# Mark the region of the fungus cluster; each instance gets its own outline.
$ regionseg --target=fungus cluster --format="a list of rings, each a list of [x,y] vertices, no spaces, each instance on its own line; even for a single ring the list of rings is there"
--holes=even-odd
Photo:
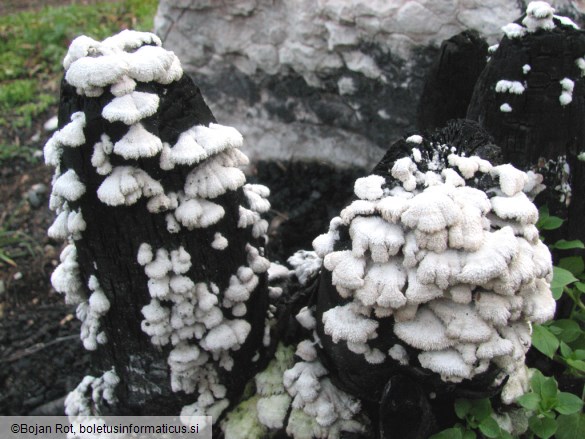
[[[366,430],[365,421],[359,417],[361,406],[358,400],[337,388],[328,377],[329,373],[317,358],[316,348],[312,342],[305,340],[298,344],[295,354],[301,361],[294,363],[293,350],[280,344],[274,358],[267,368],[254,377],[255,395],[236,406],[226,417],[221,426],[226,439],[239,439],[253,437],[263,437],[270,431],[284,429],[289,437],[296,439],[317,438],[333,438],[341,436],[341,431],[352,433],[362,433]]]
[[[509,40],[526,38],[538,31],[551,31],[557,27],[557,24],[575,29],[580,29],[572,20],[567,17],[555,15],[555,9],[546,2],[542,1],[534,1],[529,3],[526,9],[526,14],[522,21],[517,23],[509,23],[501,28]],[[528,87],[527,80],[520,81],[505,79],[500,79],[495,85],[495,93],[509,93],[521,96]],[[559,80],[560,88],[559,102],[562,107],[569,105],[573,99],[573,92],[576,79],[566,77]],[[513,107],[506,102],[500,105],[500,111],[504,113],[509,113],[513,111]],[[582,57],[575,60],[575,65],[582,71],[584,70],[585,62]],[[528,75],[532,68],[529,64],[522,65],[522,76]]]
[[[151,298],[150,303],[142,308],[142,330],[151,337],[152,343],[158,346],[173,345],[168,360],[171,373],[171,386],[173,391],[191,393],[198,389],[198,407],[204,408],[222,400],[226,393],[226,387],[220,384],[214,369],[207,364],[211,358],[227,371],[231,371],[234,364],[229,352],[238,350],[245,341],[251,329],[250,322],[239,318],[230,319],[225,314],[229,311],[233,317],[243,317],[247,314],[246,302],[259,283],[257,275],[267,271],[269,263],[256,248],[248,244],[247,249],[249,266],[241,266],[230,279],[228,288],[220,294],[219,287],[213,283],[200,282],[196,283],[188,276],[191,265],[191,255],[182,247],[169,251],[161,247],[154,252],[149,244],[143,243],[138,250],[137,259],[148,278],[148,287]]]
[[[217,418],[230,403],[227,399],[233,380],[224,383],[227,372],[238,366],[232,354],[246,344],[251,356],[259,358],[258,348],[269,343],[272,314],[265,301],[254,294],[263,282],[270,264],[263,255],[268,223],[260,216],[270,209],[267,187],[248,183],[239,166],[249,163],[247,157],[239,150],[243,140],[237,129],[217,124],[193,83],[184,76],[179,60],[173,53],[162,48],[160,39],[152,34],[129,30],[99,42],[83,35],[73,41],[63,62],[65,70],[65,90],[61,100],[71,99],[61,117],[70,117],[45,145],[45,161],[56,168],[50,205],[58,214],[49,231],[50,237],[69,240],[51,280],[55,289],[64,294],[68,303],[78,304],[77,315],[82,322],[81,336],[86,349],[95,350],[109,338],[99,320],[109,312],[118,316],[122,311],[111,307],[119,293],[110,278],[103,283],[103,273],[119,263],[108,259],[120,257],[123,275],[144,274],[144,285],[127,294],[147,293],[148,297],[137,297],[144,320],[138,323],[157,351],[165,346],[171,391],[197,395],[196,403],[185,406],[182,415],[209,414]],[[230,255],[225,270],[206,271],[207,258],[221,260],[219,253],[229,249]],[[109,237],[97,257],[87,234]],[[70,400],[81,399],[91,384],[88,377]],[[129,225],[118,222],[129,220],[147,227],[127,233]],[[260,340],[248,342],[254,325],[259,325]],[[239,354],[240,361],[251,362],[250,358]],[[122,380],[129,371],[119,371]]]
[[[99,413],[99,409],[106,404],[111,406],[116,402],[115,389],[120,380],[113,369],[105,372],[102,376],[98,377],[88,376],[84,377],[80,384],[68,395],[65,401],[65,414],[74,419],[79,419],[86,416],[95,416]]]
[[[322,313],[323,332],[336,343],[345,343],[351,353],[364,356],[368,363],[381,364],[389,359],[402,364],[419,365],[440,375],[443,381],[458,382],[486,372],[492,363],[510,377],[501,397],[509,403],[526,390],[525,354],[530,345],[531,323],[541,323],[553,317],[555,306],[549,287],[552,276],[551,256],[546,246],[541,242],[535,225],[539,214],[528,195],[537,193],[541,186],[542,176],[523,172],[510,165],[492,166],[490,162],[475,156],[468,157],[448,145],[424,144],[418,138],[410,137],[407,144],[413,147],[409,156],[396,160],[385,175],[372,175],[357,180],[355,184],[356,199],[331,221],[329,231],[315,239],[313,244],[339,295],[339,304]],[[379,332],[381,322],[392,317],[394,335],[401,341],[386,351],[378,350],[376,342],[386,336]],[[404,347],[413,348],[418,354],[410,359]]]

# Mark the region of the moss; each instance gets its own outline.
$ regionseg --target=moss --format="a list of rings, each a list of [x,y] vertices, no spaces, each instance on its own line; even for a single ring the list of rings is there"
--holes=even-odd
[[[263,371],[257,374],[255,378],[257,393],[261,395],[272,395],[284,393],[285,391],[283,384],[283,373],[288,369],[294,365],[294,351],[293,347],[286,347],[280,343],[275,354],[275,359],[271,361],[267,368]]]
[[[267,432],[267,428],[261,424],[258,418],[257,403],[261,396],[257,395],[241,403],[229,413],[221,425],[225,439],[236,439],[259,438],[264,437]]]

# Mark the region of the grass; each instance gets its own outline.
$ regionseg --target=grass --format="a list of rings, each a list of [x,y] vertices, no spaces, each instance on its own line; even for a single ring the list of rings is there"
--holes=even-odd
[[[151,31],[158,0],[123,0],[116,2],[106,2],[93,5],[74,5],[58,7],[47,7],[39,11],[18,13],[0,17],[0,137],[3,143],[11,142],[7,139],[19,138],[17,131],[31,127],[34,120],[58,103],[59,83],[63,71],[61,62],[71,41],[78,36],[84,34],[96,39],[102,39],[123,29]],[[21,148],[1,145],[0,156],[5,159],[14,156],[18,156]],[[28,154],[24,147],[23,154]]]
[[[39,117],[44,117],[52,107],[55,115],[59,92],[59,84],[63,73],[62,60],[71,41],[76,37],[83,34],[99,40],[125,29],[152,31],[153,19],[158,4],[158,0],[122,0],[115,2],[105,2],[92,5],[75,5],[56,7],[46,7],[38,11],[16,13],[0,17],[0,166],[9,166],[15,158],[32,164],[36,159],[34,154],[38,147],[29,144],[28,140],[33,132],[30,128],[36,126]],[[22,232],[10,230],[0,223],[0,266],[15,265],[15,260],[33,252],[30,238]]]

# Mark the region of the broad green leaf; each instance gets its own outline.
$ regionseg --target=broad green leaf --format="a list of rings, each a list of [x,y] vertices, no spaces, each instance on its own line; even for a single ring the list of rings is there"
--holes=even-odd
[[[578,349],[574,351],[574,355],[576,359],[583,360],[585,360],[585,350],[583,349]]]
[[[454,409],[457,416],[461,419],[465,419],[465,418],[470,411],[472,406],[470,401],[466,399],[457,399],[454,404]]]
[[[540,403],[541,399],[539,395],[535,393],[528,393],[519,397],[517,401],[520,405],[528,410],[536,410],[538,407]]]
[[[541,418],[537,416],[532,416],[529,420],[529,426],[536,436],[542,439],[547,439],[554,435],[557,429],[557,423],[555,419],[545,417]]]
[[[459,428],[454,427],[442,431],[436,434],[432,435],[429,439],[463,439],[463,435],[461,429]]]
[[[575,286],[580,292],[585,293],[585,283],[583,282],[577,282],[576,281]]]
[[[476,439],[476,437],[477,437],[475,432],[471,430],[465,430],[463,433],[463,439]]]
[[[557,301],[562,297],[564,291],[563,287],[553,287],[551,286],[550,290],[551,290],[553,298]]]
[[[560,344],[560,350],[562,357],[566,359],[571,358],[571,357],[573,353],[572,349],[563,341],[561,341]]]
[[[581,411],[583,406],[583,401],[577,396],[573,394],[566,392],[559,392],[558,397],[558,402],[555,408],[555,410],[561,414],[566,415],[570,415]]]
[[[570,271],[560,267],[554,266],[553,269],[553,279],[551,283],[551,289],[554,288],[563,287],[577,281],[578,280]]]
[[[558,417],[558,428],[556,432],[556,439],[570,439],[585,438],[585,415],[582,413],[576,413],[571,415],[562,415]]]
[[[488,398],[483,399],[475,400],[472,401],[472,407],[470,413],[475,419],[481,422],[486,418],[490,416],[492,412],[491,404]]]
[[[558,386],[556,380],[552,377],[548,377],[542,382],[541,393],[541,397],[544,403],[548,403],[549,404],[556,401],[557,396],[558,392]]]
[[[547,217],[542,217],[537,223],[536,225],[538,229],[545,230],[554,230],[559,228],[563,224],[564,220],[558,217],[554,216],[545,216]]]
[[[567,359],[567,364],[571,367],[582,372],[585,372],[585,361],[581,360],[579,360]]]
[[[536,324],[533,328],[532,343],[534,347],[545,355],[552,359],[555,353],[559,346],[559,341],[555,335],[553,334],[544,326]]]
[[[569,241],[562,239],[561,239],[551,246],[553,248],[562,250],[577,249],[584,249],[585,247],[585,246],[582,241],[578,240],[573,240]]]
[[[491,417],[487,417],[479,424],[479,428],[483,435],[489,438],[497,438],[500,434],[500,428],[497,422]]]
[[[545,379],[546,379],[544,375],[538,369],[534,369],[532,377],[530,382],[530,386],[533,392],[540,396],[541,395],[541,391],[542,385]],[[538,326],[540,325],[536,325],[534,326]]]
[[[550,215],[550,211],[549,210],[548,205],[544,205],[539,208],[539,219],[541,219]]]
[[[582,332],[581,328],[577,322],[573,320],[566,319],[554,320],[548,328],[556,334],[558,338],[566,343],[569,343],[576,340]],[[562,331],[558,332],[552,330],[552,327],[558,328]]]
[[[571,256],[569,257],[561,258],[558,265],[562,268],[567,270],[571,272],[572,274],[577,275],[583,272],[585,268],[585,264],[581,256]]]

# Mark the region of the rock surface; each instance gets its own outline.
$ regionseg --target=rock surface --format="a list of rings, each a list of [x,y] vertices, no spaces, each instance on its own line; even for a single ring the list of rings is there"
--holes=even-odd
[[[492,44],[502,36],[500,27],[520,16],[523,9],[521,2],[505,0],[461,0],[375,1],[359,0],[337,1],[329,0],[288,2],[263,0],[228,1],[192,0],[177,1],[161,0],[155,23],[156,32],[162,39],[166,48],[173,50],[182,61],[184,69],[195,79],[218,119],[238,128],[246,140],[244,151],[251,159],[294,158],[315,159],[346,167],[352,165],[367,167],[375,165],[390,144],[415,127],[417,107],[425,78],[442,41],[468,29],[475,29]],[[571,1],[561,0],[554,3],[564,12],[576,10]]]

